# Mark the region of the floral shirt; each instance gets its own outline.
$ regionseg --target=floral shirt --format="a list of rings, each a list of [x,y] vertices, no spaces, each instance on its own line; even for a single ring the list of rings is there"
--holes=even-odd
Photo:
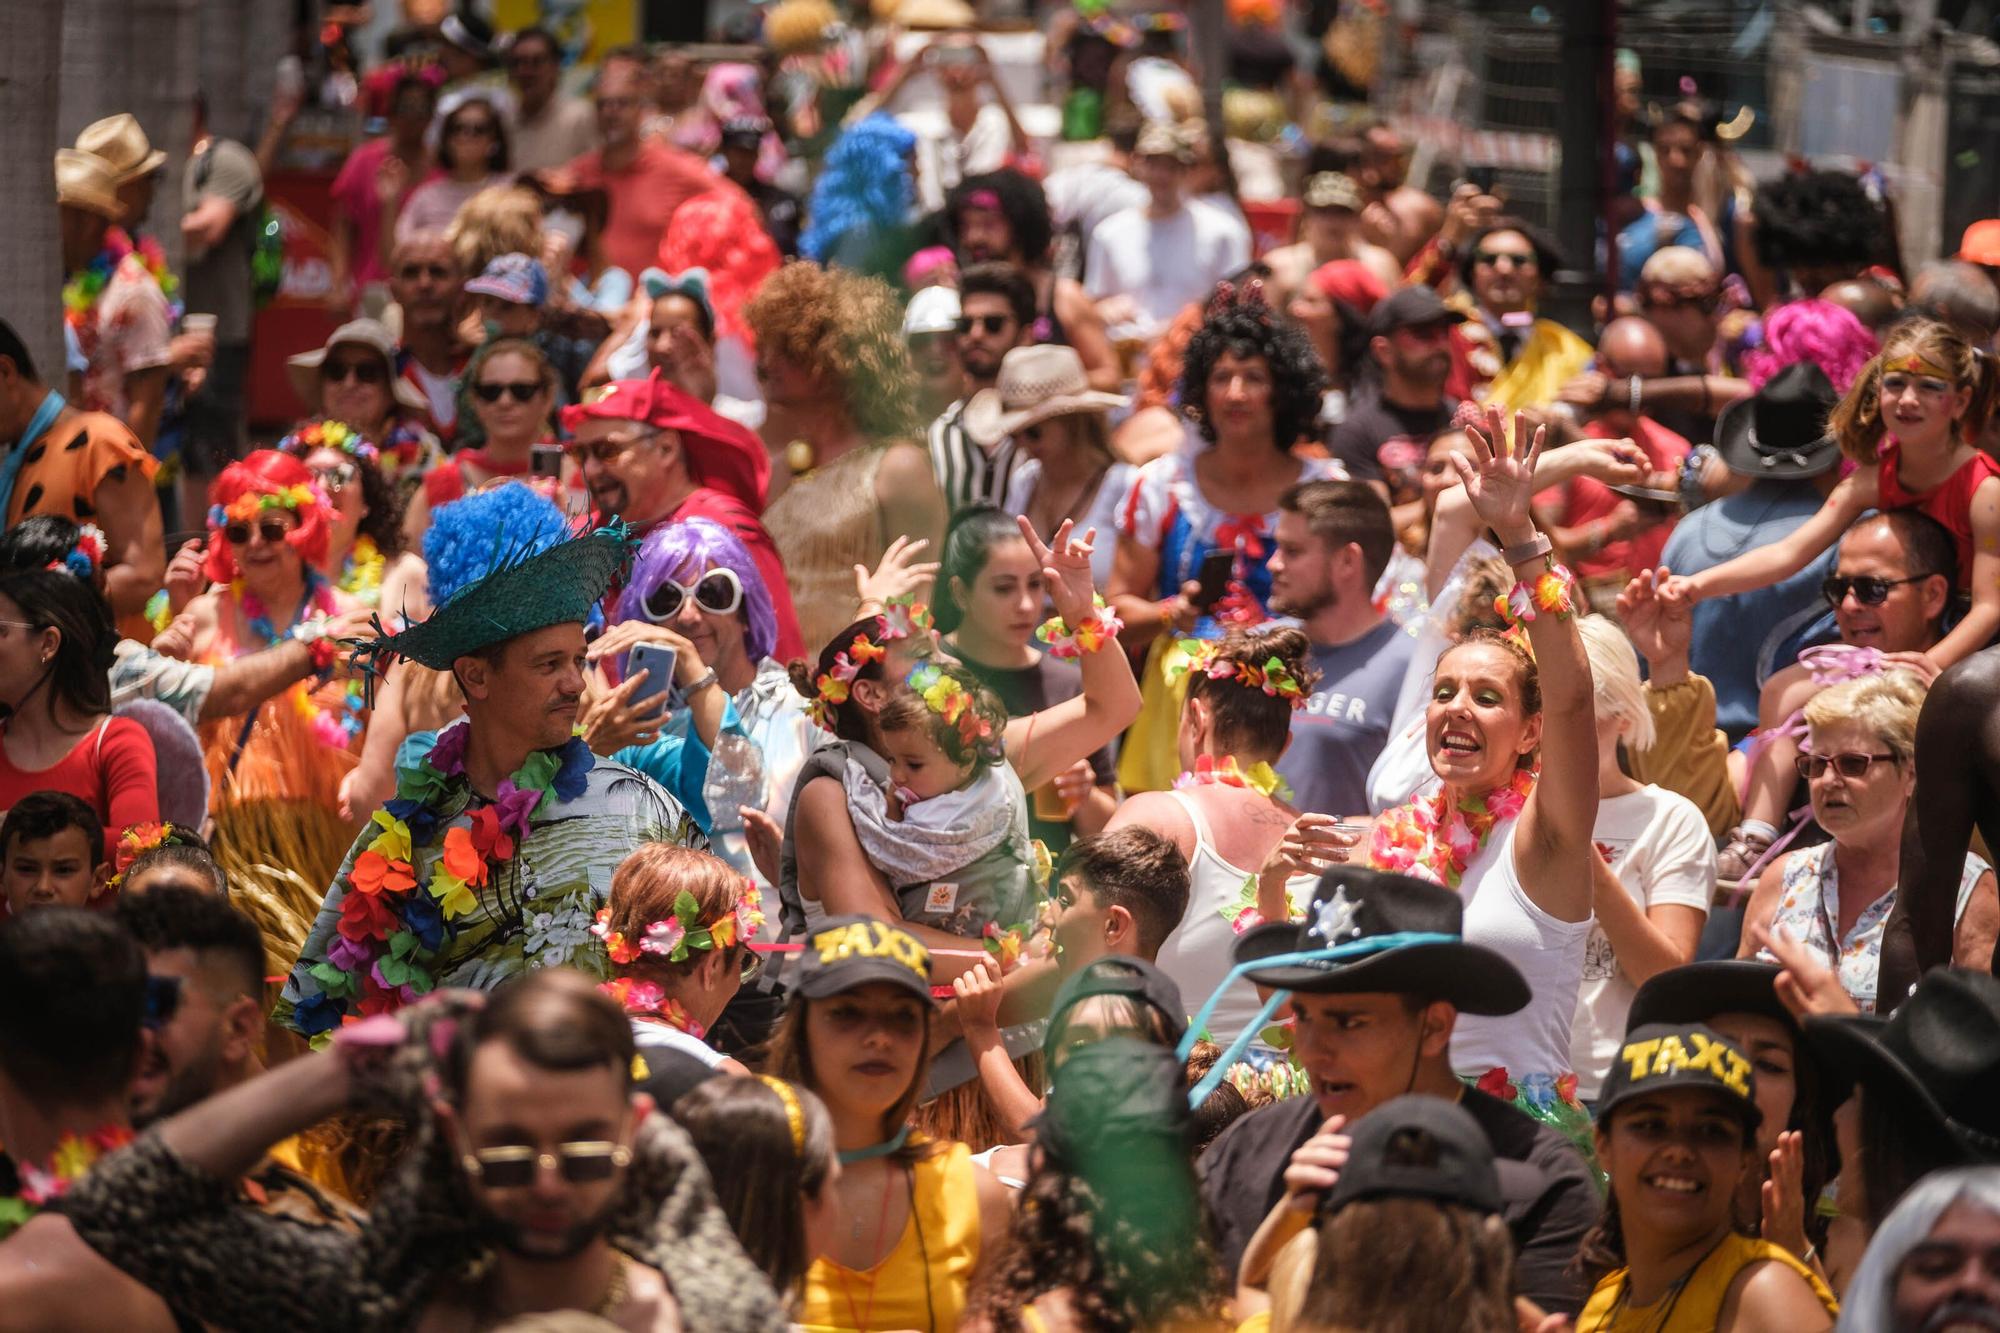
[[[1879,958],[1883,928],[1897,897],[1894,887],[1863,909],[1850,930],[1835,944],[1833,938],[1841,910],[1832,842],[1790,854],[1784,864],[1781,897],[1771,923],[1784,928],[1836,973],[1843,987],[1863,1012],[1873,1013],[1876,1007]],[[1954,919],[1963,911],[1979,878],[1992,867],[1978,855],[1967,853],[1958,891]],[[1778,961],[1767,951],[1759,951],[1764,961]]]
[[[138,253],[127,254],[116,267],[92,311],[92,327],[79,334],[88,361],[79,407],[106,412],[122,421],[128,420],[130,408],[124,385],[126,375],[169,364],[172,314],[166,296]]]
[[[451,922],[425,966],[437,986],[489,990],[534,967],[572,965],[604,978],[609,974],[602,945],[589,932],[597,911],[608,901],[612,872],[641,842],[656,841],[706,848],[706,840],[681,804],[646,777],[620,764],[597,758],[581,794],[540,815],[515,856],[479,895],[475,909]],[[382,831],[371,824],[356,840],[331,885],[273,1013],[273,1020],[309,1036],[328,1030],[358,1008],[352,1000],[328,995],[312,969],[326,963],[340,936],[341,910],[356,861]],[[460,793],[443,808],[431,839],[412,849],[411,863],[421,885],[442,857],[446,835],[453,827],[471,827],[474,810],[493,803]]]

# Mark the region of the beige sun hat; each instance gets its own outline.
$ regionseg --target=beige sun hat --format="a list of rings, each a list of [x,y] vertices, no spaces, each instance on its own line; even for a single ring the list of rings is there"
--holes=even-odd
[[[1090,389],[1081,359],[1072,347],[1051,344],[1015,348],[1004,355],[995,387],[975,393],[962,415],[962,426],[974,441],[986,447],[1027,427],[1060,416],[1091,412],[1104,412],[1128,404],[1125,396]]]
[[[122,186],[146,176],[159,169],[167,161],[167,153],[154,149],[137,118],[129,113],[120,113],[92,123],[79,133],[75,146],[77,150],[94,154],[109,164],[118,186]]]
[[[364,318],[351,321],[337,328],[322,347],[287,358],[287,374],[293,388],[303,402],[311,406],[319,402],[319,383],[321,367],[333,348],[345,344],[365,347],[381,355],[388,368],[388,380],[395,402],[405,409],[420,413],[427,411],[428,401],[422,390],[396,373],[394,355],[395,343],[387,328],[376,320]]]
[[[914,31],[954,31],[972,28],[978,21],[976,11],[964,0],[903,0],[894,9],[894,21],[903,28]]]
[[[93,154],[72,149],[61,149],[56,152],[54,161],[57,201],[60,205],[77,208],[106,218],[115,223],[122,219],[124,211],[117,197],[117,183],[109,163]]]

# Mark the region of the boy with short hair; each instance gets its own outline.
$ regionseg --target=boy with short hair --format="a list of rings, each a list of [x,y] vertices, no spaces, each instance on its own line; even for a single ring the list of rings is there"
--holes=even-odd
[[[1111,954],[1130,955],[1154,962],[1161,947],[1185,915],[1191,890],[1189,865],[1175,843],[1150,828],[1132,825],[1075,842],[1062,855],[1053,876],[1056,916],[1053,924],[1059,970],[1066,977],[1098,958]]]
[[[105,856],[105,840],[101,825],[90,805],[67,792],[43,791],[30,794],[15,804],[0,823],[0,888],[10,913],[54,905],[84,907],[104,892],[111,872]]]

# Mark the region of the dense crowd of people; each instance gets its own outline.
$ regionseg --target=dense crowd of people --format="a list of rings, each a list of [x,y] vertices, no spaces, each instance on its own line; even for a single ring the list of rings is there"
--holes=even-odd
[[[1043,16],[1051,106],[1028,108],[967,5],[786,0],[729,19],[745,49],[615,47],[580,69],[568,30],[498,31],[470,6],[397,30],[379,65],[357,67],[342,16],[318,35],[330,72],[283,99],[256,149],[198,131],[184,182],[184,274],[141,229],[164,158],[130,114],[92,124],[53,162],[64,249],[62,364],[0,325],[0,1321],[26,1328],[1646,1332],[2000,1329],[2000,905],[1990,844],[2000,825],[2000,378],[2000,222],[1979,223],[1957,257],[1904,266],[1879,178],[1803,168],[1757,183],[1694,96],[1621,116],[1618,199],[1596,256],[1565,256],[1476,171],[1434,197],[1392,124],[1322,115],[1341,95],[1339,28],[1305,61],[1256,5],[1231,26],[1224,121],[1207,121],[1183,15],[1082,4]],[[264,175],[303,101],[370,118],[330,191],[331,334],[285,363],[302,414],[273,430],[249,419],[246,386],[270,273]],[[1555,320],[1555,275],[1573,261],[1604,275],[1592,316]],[[1248,224],[1277,207],[1296,227],[1275,245]]]

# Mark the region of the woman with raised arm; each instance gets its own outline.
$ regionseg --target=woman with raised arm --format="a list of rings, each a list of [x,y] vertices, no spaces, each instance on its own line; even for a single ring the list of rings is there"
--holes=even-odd
[[[1539,427],[1523,448],[1528,423],[1518,416],[1512,448],[1498,409],[1489,411],[1485,430],[1467,429],[1470,455],[1453,455],[1467,500],[1497,539],[1517,581],[1506,599],[1512,630],[1474,630],[1439,656],[1426,713],[1426,747],[1438,786],[1377,818],[1367,858],[1375,868],[1420,876],[1460,892],[1465,901],[1465,937],[1507,955],[1528,979],[1535,995],[1529,1008],[1504,1020],[1462,1016],[1452,1039],[1453,1063],[1461,1077],[1518,1088],[1518,1104],[1569,1131],[1588,1127],[1570,1076],[1570,1032],[1592,919],[1592,832],[1599,800],[1599,769],[1592,680],[1573,606],[1574,581],[1529,517],[1544,433]]]

